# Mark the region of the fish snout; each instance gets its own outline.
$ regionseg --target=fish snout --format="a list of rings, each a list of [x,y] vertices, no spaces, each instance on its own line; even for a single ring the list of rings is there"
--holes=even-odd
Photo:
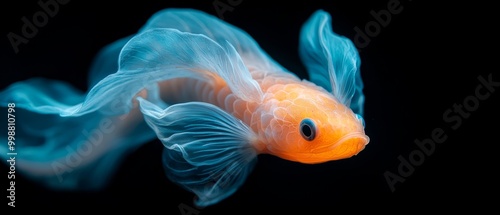
[[[345,153],[344,157],[349,157],[357,154],[362,151],[369,142],[370,138],[362,132],[355,132],[347,134],[340,139],[333,146],[333,148],[337,148],[337,150],[342,151]]]
[[[357,147],[356,152],[354,155],[356,155],[364,149],[367,144],[368,144],[370,140],[368,136],[363,134],[364,135],[355,136],[350,139],[352,145]]]

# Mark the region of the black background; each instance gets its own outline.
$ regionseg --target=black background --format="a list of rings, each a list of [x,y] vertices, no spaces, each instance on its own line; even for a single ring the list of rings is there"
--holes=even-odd
[[[498,92],[493,92],[488,99],[479,102],[479,106],[454,130],[443,119],[443,114],[455,104],[462,104],[468,96],[472,96],[480,83],[476,77],[492,75],[494,80],[500,81],[497,67],[489,67],[498,49],[493,48],[499,38],[493,32],[498,25],[492,23],[494,15],[487,10],[493,6],[485,4],[439,4],[415,0],[401,0],[402,13],[392,15],[389,23],[360,50],[362,75],[365,85],[366,104],[365,109],[366,133],[372,140],[365,150],[353,158],[316,165],[305,165],[266,155],[259,156],[258,164],[243,186],[233,195],[216,205],[196,210],[201,214],[239,214],[250,211],[266,213],[301,208],[311,211],[320,211],[324,214],[334,214],[340,210],[357,211],[361,209],[406,212],[420,209],[429,212],[435,209],[468,208],[483,209],[493,201],[486,194],[497,195],[498,188],[495,184],[494,146],[498,144]],[[19,45],[19,53],[15,54],[6,36],[10,31],[20,35],[23,15],[30,18],[40,9],[36,1],[2,3],[1,66],[0,90],[15,82],[34,77],[43,77],[67,81],[82,90],[87,90],[87,71],[94,56],[104,45],[136,32],[155,11],[170,7],[185,7],[198,9],[217,16],[213,1],[132,1],[119,4],[73,1],[60,7],[57,15],[51,18],[28,43]],[[181,203],[192,208],[193,194],[187,192],[168,181],[164,175],[160,160],[162,146],[159,141],[151,141],[127,157],[108,187],[98,192],[55,192],[44,188],[19,176],[16,182],[16,208],[34,208],[55,211],[65,208],[116,209],[141,208],[145,210],[159,207],[164,214],[183,214],[178,207]],[[369,12],[385,10],[389,1],[299,1],[283,4],[243,0],[231,10],[223,13],[224,20],[247,31],[277,61],[303,78],[308,78],[297,53],[299,31],[302,24],[316,9],[324,9],[332,15],[334,31],[351,39],[355,37],[354,27],[362,29],[375,18]],[[399,155],[406,159],[419,148],[413,142],[431,137],[431,131],[436,128],[443,128],[448,139],[441,144],[401,183],[396,184],[396,190],[392,193],[383,174],[387,171],[398,174]],[[8,169],[3,165],[2,178]],[[2,182],[2,190],[7,187],[7,182]],[[7,199],[2,197],[2,204],[7,204]]]

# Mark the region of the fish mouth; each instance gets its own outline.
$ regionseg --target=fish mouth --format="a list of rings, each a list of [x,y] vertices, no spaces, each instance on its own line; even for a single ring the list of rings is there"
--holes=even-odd
[[[331,146],[329,149],[333,149],[341,145],[347,141],[349,140],[354,141],[356,141],[358,144],[358,148],[360,147],[364,148],[369,142],[370,141],[369,137],[362,132],[353,132],[344,136]]]
[[[313,153],[320,153],[330,151],[342,145],[348,141],[353,143],[353,144],[357,143],[359,149],[360,147],[364,149],[364,146],[368,144],[370,140],[368,136],[363,133],[365,132],[353,132],[344,136],[335,142],[334,144],[327,146],[316,148],[311,151]]]
[[[311,158],[310,156],[311,161],[317,159],[323,161],[338,160],[348,158],[356,155],[364,149],[366,145],[370,142],[370,138],[362,132],[353,132],[344,136],[332,145],[325,147],[315,149],[311,151]]]
[[[366,145],[370,142],[370,138],[363,132],[353,132],[344,136],[331,145],[313,149],[309,152],[297,153],[285,153],[283,152],[279,153],[279,156],[285,159],[302,163],[309,164],[315,164],[322,163],[335,160],[339,160],[349,158],[356,155],[364,149]]]

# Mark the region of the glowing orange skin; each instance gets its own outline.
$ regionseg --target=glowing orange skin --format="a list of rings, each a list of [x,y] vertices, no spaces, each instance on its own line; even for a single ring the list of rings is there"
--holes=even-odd
[[[192,101],[201,101],[214,104],[239,119],[251,128],[257,136],[252,143],[258,153],[268,153],[288,160],[311,164],[347,158],[357,154],[368,144],[369,138],[365,135],[363,126],[350,109],[336,100],[330,93],[308,81],[300,80],[295,76],[284,72],[278,73],[266,73],[255,70],[250,70],[253,78],[260,86],[265,96],[261,103],[245,101],[234,95],[224,80],[217,76],[212,76],[212,80],[180,79],[171,80],[160,83],[163,99],[170,104]],[[310,141],[303,138],[300,133],[300,122],[306,118],[313,120],[316,126],[316,137]]]

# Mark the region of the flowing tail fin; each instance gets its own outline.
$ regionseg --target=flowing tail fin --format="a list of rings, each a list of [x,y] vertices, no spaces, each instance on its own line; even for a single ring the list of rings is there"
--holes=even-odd
[[[13,144],[11,148],[6,144],[0,145],[0,155],[4,161],[10,158],[8,152],[16,153],[16,166],[20,172],[38,182],[52,188],[59,189],[82,189],[86,190],[99,188],[106,184],[107,180],[119,164],[120,161],[127,152],[154,138],[154,134],[144,122],[140,113],[136,108],[125,114],[105,114],[98,111],[92,111],[86,108],[82,108],[82,102],[99,98],[87,97],[80,91],[63,82],[38,78],[35,78],[13,84],[0,94],[0,110],[5,113],[10,109],[12,121],[11,125]],[[0,138],[6,140],[8,134],[2,131]],[[2,128],[6,130],[10,128]]]
[[[157,85],[153,84],[158,80],[152,75],[139,77],[119,71],[119,55],[131,36],[121,39],[103,48],[96,57],[89,72],[89,92],[83,92],[64,82],[39,78],[34,78],[12,84],[0,93],[0,111],[6,113],[9,108],[15,112],[11,113],[13,125],[0,124],[1,129],[7,130],[6,126],[14,130],[12,149],[6,144],[0,144],[0,156],[4,161],[10,158],[7,152],[16,152],[16,166],[18,171],[34,181],[53,189],[74,190],[89,190],[102,188],[106,184],[124,156],[141,145],[155,138],[155,134],[144,121],[140,112],[132,103],[133,97],[145,89],[150,100],[159,99],[159,91]],[[7,139],[7,133],[1,132],[0,139]]]

